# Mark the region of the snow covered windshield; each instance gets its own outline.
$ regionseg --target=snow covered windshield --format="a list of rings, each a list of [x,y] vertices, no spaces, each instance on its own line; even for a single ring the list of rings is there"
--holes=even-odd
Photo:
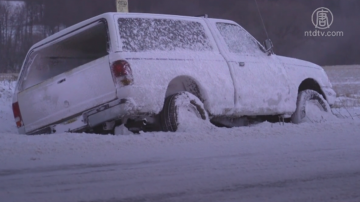
[[[217,28],[224,39],[228,47],[230,52],[235,53],[247,53],[252,54],[256,53],[261,52],[261,49],[259,48],[259,44],[246,30],[239,26],[234,24],[218,22],[219,23],[216,23]]]
[[[122,50],[126,52],[136,52],[159,51],[177,51],[181,50],[188,51],[212,51],[213,49],[209,39],[202,24],[198,22],[182,20],[164,19],[129,18],[119,18],[118,20],[120,37],[122,42]]]

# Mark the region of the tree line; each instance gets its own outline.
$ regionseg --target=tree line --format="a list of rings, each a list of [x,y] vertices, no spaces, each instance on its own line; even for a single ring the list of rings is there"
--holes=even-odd
[[[352,64],[360,64],[360,58],[358,54],[360,50],[360,42],[357,38],[360,34],[359,19],[360,1],[353,0],[257,0],[266,29],[275,46],[275,52],[280,55],[290,56],[311,61],[323,65]],[[102,13],[116,11],[115,0],[27,0],[23,1],[0,1],[0,72],[18,72],[29,48],[36,42],[73,24]],[[196,16],[207,14],[213,18],[221,18],[234,20],[246,29],[261,42],[267,37],[265,32],[254,0],[145,0],[129,0],[129,8],[130,12],[171,14],[180,15]],[[344,35],[336,37],[310,37],[304,35],[305,31],[315,31],[314,26],[311,21],[311,16],[314,10],[319,7],[327,7],[333,12],[334,22],[329,31],[342,31]]]

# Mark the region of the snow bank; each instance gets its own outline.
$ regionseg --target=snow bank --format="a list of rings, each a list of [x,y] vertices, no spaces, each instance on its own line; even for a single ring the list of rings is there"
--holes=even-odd
[[[314,123],[314,122],[319,123],[329,121],[337,121],[339,117],[336,116],[331,113],[321,110],[321,105],[320,107],[319,103],[311,101],[307,101],[306,108],[305,106],[306,115],[306,119],[308,120],[304,120],[307,122]]]

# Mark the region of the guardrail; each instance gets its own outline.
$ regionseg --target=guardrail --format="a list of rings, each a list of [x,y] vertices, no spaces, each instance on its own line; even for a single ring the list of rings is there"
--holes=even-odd
[[[356,120],[360,120],[360,107],[343,107],[339,108],[334,108],[332,109],[332,113],[337,117],[343,119],[349,119]]]

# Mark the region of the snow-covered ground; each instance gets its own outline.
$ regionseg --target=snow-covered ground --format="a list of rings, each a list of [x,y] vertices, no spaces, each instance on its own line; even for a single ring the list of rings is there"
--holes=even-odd
[[[177,133],[143,133],[139,135],[123,135],[63,134],[28,136],[17,134],[11,110],[11,92],[14,87],[14,82],[0,81],[0,201],[8,202],[25,201],[81,201],[85,202],[162,201],[281,201],[309,201],[360,202],[360,196],[360,101],[360,83],[355,79],[360,78],[360,66],[337,66],[325,68],[339,96],[335,111],[338,117],[324,117],[316,122],[309,122],[298,125],[262,123],[254,126],[228,129],[207,126],[188,129]]]
[[[329,77],[330,80],[333,85],[333,87],[337,94],[337,99],[333,109],[333,113],[337,115],[338,117],[343,118],[356,119],[360,119],[360,65],[349,65],[347,66],[325,66],[324,68]]]
[[[328,75],[330,80],[333,85],[334,90],[337,92],[338,96],[337,102],[334,106],[339,108],[344,107],[360,107],[360,65],[350,65],[348,66],[329,66],[323,67]]]
[[[2,80],[0,78],[0,134],[5,133],[17,133],[17,131],[13,116],[11,105],[12,98],[12,94],[15,87],[15,83],[14,81]]]
[[[147,201],[255,201],[317,201],[353,201],[360,202],[360,147],[359,122],[349,121],[330,123],[307,123],[300,125],[287,124],[283,125],[266,123],[258,126],[193,133],[189,132],[171,134],[167,133],[153,133],[129,136],[104,136],[84,134],[66,134],[35,136],[22,136],[11,134],[2,134],[0,140],[1,144],[0,155],[1,162],[0,171],[0,199],[7,202],[24,201],[86,201],[90,202]]]

